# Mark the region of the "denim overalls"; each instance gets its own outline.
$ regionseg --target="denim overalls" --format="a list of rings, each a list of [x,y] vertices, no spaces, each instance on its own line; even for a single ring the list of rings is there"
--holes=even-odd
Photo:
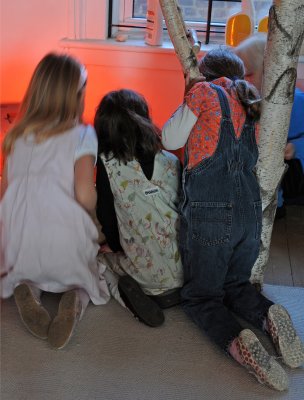
[[[231,311],[248,321],[258,328],[262,328],[264,319],[269,308],[273,303],[260,294],[249,282],[252,268],[259,252],[262,217],[262,212],[259,187],[253,170],[257,161],[258,153],[255,137],[254,122],[247,118],[240,137],[236,137],[231,119],[229,104],[224,91],[221,87],[210,84],[217,92],[221,106],[222,116],[218,143],[215,153],[209,158],[202,160],[200,164],[187,171],[188,158],[186,149],[183,179],[183,197],[180,207],[181,218],[180,247],[184,269],[185,284],[182,290],[182,303],[185,311],[206,334],[222,348],[226,350],[231,341],[237,336],[243,328],[235,318]]]

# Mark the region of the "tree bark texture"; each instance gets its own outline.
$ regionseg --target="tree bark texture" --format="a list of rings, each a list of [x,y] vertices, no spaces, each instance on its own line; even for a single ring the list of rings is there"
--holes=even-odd
[[[175,51],[180,62],[184,73],[189,73],[191,79],[198,77],[200,74],[199,72],[197,59],[192,47],[188,39],[187,30],[185,26],[180,7],[177,0],[159,0],[159,1],[163,14],[170,38],[173,44]]]
[[[261,190],[263,218],[261,244],[260,253],[252,271],[251,282],[263,286],[265,268],[268,260],[273,224],[277,202],[277,191],[285,170],[284,157],[284,150],[286,145],[291,113],[294,97],[294,92],[297,74],[297,67],[300,49],[304,36],[304,0],[274,0],[269,13],[269,27],[267,43],[265,52],[263,81],[262,86],[262,108],[259,144],[259,157],[257,165],[257,176]]]

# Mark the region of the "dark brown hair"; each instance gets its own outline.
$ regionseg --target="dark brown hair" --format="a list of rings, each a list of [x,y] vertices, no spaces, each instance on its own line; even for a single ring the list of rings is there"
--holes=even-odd
[[[261,108],[261,99],[258,90],[248,82],[244,80],[244,75],[245,73],[243,61],[232,51],[225,47],[222,47],[217,49],[211,50],[199,61],[199,71],[205,76],[207,81],[212,81],[215,79],[222,77],[228,77],[232,82],[232,88],[235,88],[238,98],[245,110],[247,115],[252,119],[257,120],[260,118]]]
[[[98,138],[98,153],[104,154],[107,159],[113,157],[125,163],[132,160],[137,159],[149,158],[157,153],[161,149],[161,144],[157,129],[150,119],[148,106],[143,96],[131,90],[124,89],[117,91],[113,91],[104,96],[97,108],[94,121],[94,125]]]

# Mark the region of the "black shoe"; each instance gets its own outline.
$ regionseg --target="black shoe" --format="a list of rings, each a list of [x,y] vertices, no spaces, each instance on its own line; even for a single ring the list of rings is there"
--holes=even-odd
[[[181,304],[180,289],[174,289],[159,295],[149,296],[150,298],[158,304],[160,308],[164,309],[172,307]]]
[[[143,291],[139,285],[132,277],[126,275],[120,277],[118,283],[118,288],[122,299],[126,305],[133,314],[137,318],[142,322],[149,326],[153,327],[157,327],[163,324],[164,320],[164,315],[162,311],[157,304],[146,295]]]

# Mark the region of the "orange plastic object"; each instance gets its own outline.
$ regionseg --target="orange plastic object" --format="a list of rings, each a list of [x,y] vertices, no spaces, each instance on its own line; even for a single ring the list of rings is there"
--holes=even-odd
[[[236,46],[245,39],[251,35],[252,24],[251,19],[247,14],[237,13],[228,18],[226,25],[225,34],[225,41],[227,45],[235,47]]]
[[[259,22],[258,27],[258,32],[263,32],[267,33],[268,31],[268,18],[269,20],[268,16],[263,17]]]

